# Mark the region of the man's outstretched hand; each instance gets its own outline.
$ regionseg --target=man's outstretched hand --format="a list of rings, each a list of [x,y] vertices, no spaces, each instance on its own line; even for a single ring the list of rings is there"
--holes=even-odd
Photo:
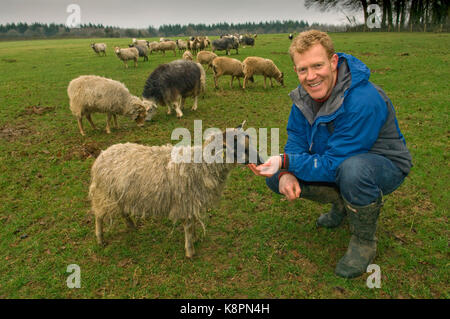
[[[279,156],[272,156],[263,164],[256,166],[256,165],[252,163],[247,165],[253,172],[255,175],[259,176],[268,177],[272,177],[281,167],[281,157]]]

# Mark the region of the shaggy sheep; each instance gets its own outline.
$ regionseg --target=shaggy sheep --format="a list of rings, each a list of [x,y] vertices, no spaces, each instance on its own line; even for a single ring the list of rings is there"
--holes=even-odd
[[[141,219],[152,217],[161,218],[168,218],[173,221],[182,220],[185,234],[185,256],[191,258],[195,253],[194,245],[195,237],[195,226],[197,222],[205,229],[202,219],[205,212],[219,203],[228,175],[237,163],[247,164],[251,162],[263,163],[250,143],[249,136],[241,127],[220,132],[216,133],[207,139],[204,146],[215,146],[210,149],[212,161],[201,160],[201,164],[195,161],[195,154],[204,149],[201,145],[191,146],[147,146],[130,143],[113,145],[101,153],[95,161],[91,170],[91,183],[89,189],[89,195],[95,220],[95,233],[98,244],[104,245],[103,228],[103,222],[105,218],[111,220],[123,217],[129,229],[137,229],[132,218]],[[183,161],[178,159],[179,154],[187,154],[188,160]],[[257,158],[251,161],[252,156]]]
[[[181,40],[183,39],[180,39],[176,40],[176,42],[178,49],[180,52],[183,51],[187,50],[187,41]]]
[[[138,40],[134,38],[132,40],[132,44],[144,46],[148,46],[147,47],[149,46],[149,41],[145,40]]]
[[[211,66],[212,68],[212,61],[218,56],[214,53],[209,51],[201,51],[197,53],[197,62],[203,65],[205,64],[208,65],[206,72],[208,71]]]
[[[193,61],[194,58],[193,57],[192,53],[189,51],[187,50],[183,53],[182,58],[182,59],[187,60]]]
[[[239,43],[242,45],[249,45],[253,47],[255,42],[255,39],[252,37],[246,35],[244,36],[241,35],[239,38]]]
[[[119,59],[121,59],[124,63],[126,68],[128,68],[127,60],[134,60],[134,67],[137,67],[137,63],[139,55],[139,53],[138,49],[134,47],[121,49],[120,47],[115,47],[114,51]]]
[[[273,86],[272,78],[275,78],[284,88],[284,75],[275,65],[272,60],[259,57],[248,57],[243,61],[244,67],[243,71],[245,76],[244,81],[243,88],[245,88],[247,84],[247,80],[254,75],[264,75],[264,88],[266,88],[266,78],[269,77],[272,88]]]
[[[191,110],[196,110],[198,97],[204,91],[206,79],[205,72],[201,65],[192,61],[179,59],[169,63],[160,65],[151,73],[146,82],[142,96],[154,104],[166,105],[168,108],[168,114],[171,114],[172,105],[175,110],[178,118],[183,116],[181,109],[184,105],[186,97],[194,96],[194,104]]]
[[[239,85],[241,88],[240,77],[244,77],[243,68],[243,63],[238,60],[233,58],[223,57],[216,57],[212,62],[212,66],[214,74],[214,80],[215,88],[218,88],[218,78],[223,75],[231,75],[230,88],[232,88],[233,79],[236,77],[239,81]],[[251,82],[254,78],[250,78]]]
[[[137,48],[139,55],[139,57],[144,57],[144,62],[147,61],[148,61],[148,52],[149,50],[147,46],[138,45],[134,44],[130,44],[129,47],[133,47]]]
[[[100,55],[101,51],[102,52],[104,57],[105,55],[106,57],[106,51],[107,45],[104,43],[91,43],[91,47],[97,55],[101,56]]]
[[[212,41],[212,51],[214,52],[217,50],[225,50],[227,55],[230,55],[230,51],[231,49],[235,49],[236,50],[236,54],[238,54],[239,41],[238,40],[235,36],[223,36],[222,38],[218,39]]]
[[[149,48],[150,53],[151,55],[153,51],[158,51],[159,49],[159,42],[153,41],[154,42],[150,42],[148,46]]]
[[[113,117],[115,126],[117,129],[117,114],[128,116],[135,121],[139,127],[143,125],[147,115],[153,114],[154,110],[154,106],[148,102],[130,94],[130,93],[124,84],[114,80],[98,76],[90,75],[85,75],[74,79],[69,83],[67,91],[70,101],[70,109],[72,113],[77,119],[78,125],[81,135],[85,136],[82,123],[82,118],[84,115],[95,130],[96,128],[91,118],[91,113],[107,113],[106,133],[110,133],[110,127],[111,117]]]
[[[175,41],[163,41],[165,42],[160,42],[158,46],[158,50],[163,52],[163,55],[165,55],[165,51],[172,51],[174,52],[174,56],[176,56],[176,50],[177,46]]]

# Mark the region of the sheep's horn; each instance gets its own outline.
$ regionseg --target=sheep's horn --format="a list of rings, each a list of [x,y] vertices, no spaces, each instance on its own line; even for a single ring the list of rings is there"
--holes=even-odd
[[[243,128],[246,122],[246,120],[245,120],[237,127],[236,128],[236,129],[240,129],[243,130]]]

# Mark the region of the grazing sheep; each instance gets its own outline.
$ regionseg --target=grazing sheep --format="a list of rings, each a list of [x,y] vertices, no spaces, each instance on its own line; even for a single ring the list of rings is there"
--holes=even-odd
[[[214,74],[214,80],[215,88],[218,88],[218,78],[223,75],[231,75],[230,88],[232,88],[233,79],[236,77],[239,81],[239,85],[241,88],[240,77],[244,77],[243,68],[243,63],[238,60],[233,58],[223,57],[216,57],[212,62],[212,67]],[[253,82],[253,77],[249,79]]]
[[[105,55],[106,57],[106,51],[107,45],[104,43],[91,43],[91,47],[97,55],[101,56],[100,55],[101,51],[102,52],[104,57]]]
[[[154,107],[151,103],[130,94],[130,93],[124,84],[114,80],[98,76],[90,75],[86,75],[75,78],[69,83],[67,91],[70,101],[70,109],[72,113],[77,119],[78,125],[81,135],[85,136],[82,123],[82,118],[84,115],[95,130],[96,128],[91,118],[91,113],[107,113],[106,133],[110,133],[110,127],[111,117],[113,117],[116,128],[118,127],[116,114],[128,116],[133,120],[135,120],[138,126],[142,126],[146,118],[147,114],[151,115],[154,111]]]
[[[121,49],[120,47],[115,47],[114,51],[119,59],[121,59],[124,63],[126,68],[128,68],[127,60],[134,60],[134,67],[137,67],[138,57],[139,57],[139,53],[138,49],[134,47]]]
[[[146,146],[132,143],[116,144],[111,146],[100,154],[93,164],[91,171],[91,183],[89,189],[89,195],[95,220],[95,233],[98,244],[104,245],[103,230],[103,222],[105,218],[111,220],[118,218],[124,218],[129,229],[137,229],[132,218],[141,219],[152,217],[161,218],[168,218],[174,222],[182,219],[185,235],[185,256],[189,258],[194,256],[195,225],[198,221],[205,231],[202,219],[205,212],[219,203],[228,175],[237,163],[247,164],[251,162],[262,163],[258,155],[255,160],[251,161],[253,154],[257,155],[256,150],[250,145],[249,135],[244,132],[241,127],[220,132],[216,133],[207,139],[204,146],[213,145],[211,152],[212,161],[202,160],[200,164],[195,161],[195,154],[204,149],[201,145],[191,146]],[[184,161],[177,159],[180,153],[187,154],[188,160]],[[238,152],[241,146],[244,151]]]
[[[151,55],[153,51],[158,51],[159,49],[159,42],[153,41],[154,42],[150,42],[148,46],[149,46],[149,49]]]
[[[174,107],[178,118],[183,116],[181,109],[184,105],[186,97],[190,96],[194,96],[194,104],[191,110],[196,110],[198,97],[204,90],[206,78],[204,69],[200,64],[192,61],[179,59],[169,63],[160,65],[151,73],[146,82],[142,96],[154,104],[166,105],[168,108],[168,114],[171,114],[171,108]]]
[[[161,36],[160,41],[161,42],[174,41],[168,38],[162,38]]]
[[[148,52],[149,50],[147,46],[138,45],[134,44],[130,44],[129,47],[133,47],[137,48],[139,55],[139,57],[144,57],[144,62],[147,61],[148,61]]]
[[[147,47],[149,46],[149,41],[145,40],[138,40],[134,38],[132,40],[132,44],[144,46],[148,46]]]
[[[193,57],[192,53],[189,51],[187,50],[183,53],[182,58],[182,59],[187,60],[193,61],[194,58]]]
[[[235,49],[236,50],[236,54],[238,54],[239,41],[238,40],[235,36],[223,36],[223,37],[219,39],[213,40],[212,45],[212,51],[214,52],[217,50],[224,50],[226,51],[226,55],[230,55],[230,51],[231,49]]]
[[[183,39],[180,39],[176,40],[176,42],[179,52],[184,51],[188,49],[187,46],[187,41],[181,40]]]
[[[266,78],[269,77],[272,88],[273,86],[272,78],[275,78],[284,88],[284,75],[275,65],[272,60],[259,57],[248,57],[243,61],[244,67],[243,71],[245,76],[244,81],[243,88],[245,89],[247,84],[247,80],[254,75],[264,75],[264,88],[266,88]]]
[[[241,36],[239,37],[239,41],[241,45],[249,45],[253,47],[255,42],[255,39],[252,37],[245,35],[246,36]]]
[[[201,51],[197,53],[197,62],[203,65],[205,64],[208,65],[206,72],[208,71],[211,66],[212,68],[212,61],[218,56],[214,53],[209,51]]]
[[[158,46],[158,50],[163,52],[163,55],[165,55],[165,51],[172,51],[174,52],[174,56],[176,56],[176,50],[177,46],[175,41],[163,41],[165,42],[160,42]]]

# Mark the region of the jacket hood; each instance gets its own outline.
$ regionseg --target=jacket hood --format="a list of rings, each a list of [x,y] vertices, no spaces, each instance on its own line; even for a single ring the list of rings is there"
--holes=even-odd
[[[314,118],[313,105],[314,102],[304,88],[300,85],[289,94],[293,102],[302,112],[307,120],[312,125],[317,117],[324,116],[328,116],[334,114],[341,106],[347,91],[352,89],[362,83],[367,82],[370,76],[370,71],[366,65],[358,59],[353,56],[343,53],[337,53],[338,57],[338,80],[329,98],[324,103]]]

